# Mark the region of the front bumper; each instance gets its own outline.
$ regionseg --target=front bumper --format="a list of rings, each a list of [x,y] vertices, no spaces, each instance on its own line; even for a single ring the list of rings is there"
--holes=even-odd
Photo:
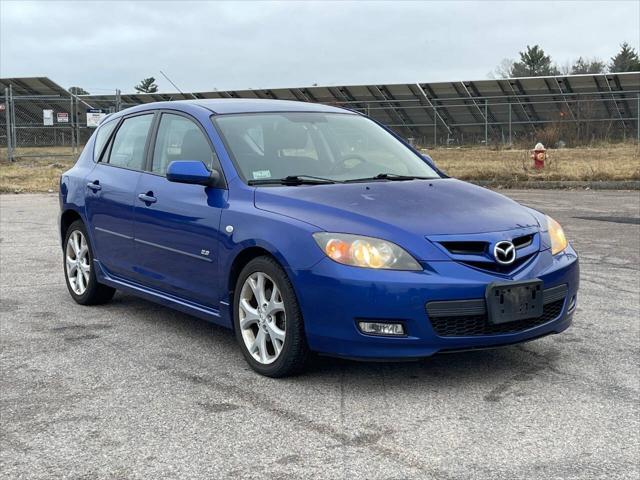
[[[553,257],[548,250],[538,253],[533,261],[515,274],[507,277],[475,269],[453,261],[428,262],[423,264],[425,270],[417,272],[362,269],[338,264],[326,258],[309,270],[293,272],[294,284],[304,317],[307,337],[310,348],[319,353],[344,357],[368,359],[402,359],[426,357],[438,352],[489,347],[523,342],[549,334],[562,332],[571,324],[579,282],[579,264],[575,251],[570,247],[564,252]],[[486,286],[493,281],[524,280],[541,278],[545,289],[566,285],[567,292],[558,314],[549,320],[508,333],[466,336],[438,336],[427,313],[426,304],[435,301],[484,299]],[[357,320],[400,322],[405,326],[406,337],[382,337],[362,334],[357,327]]]

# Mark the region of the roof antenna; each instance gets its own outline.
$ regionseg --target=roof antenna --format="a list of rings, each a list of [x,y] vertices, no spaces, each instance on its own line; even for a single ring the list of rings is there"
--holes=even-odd
[[[180,93],[184,96],[186,95],[184,93],[164,72],[160,70],[160,72],[171,85]],[[189,94],[195,99],[199,99],[192,93]]]

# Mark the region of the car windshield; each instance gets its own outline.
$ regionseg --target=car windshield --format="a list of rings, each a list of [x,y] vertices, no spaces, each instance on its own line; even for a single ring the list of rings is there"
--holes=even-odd
[[[297,178],[308,178],[310,183],[323,183],[317,180],[341,182],[371,179],[386,180],[405,180],[415,178],[438,178],[439,174],[422,159],[376,123],[364,117],[354,114],[297,112],[224,115],[214,117],[214,121],[222,135],[243,178],[252,184],[269,183],[273,180]]]

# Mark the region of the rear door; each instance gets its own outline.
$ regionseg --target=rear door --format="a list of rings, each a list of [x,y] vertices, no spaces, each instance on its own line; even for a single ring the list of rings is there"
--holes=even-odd
[[[226,205],[227,193],[225,189],[170,182],[165,177],[168,164],[175,160],[198,160],[221,171],[216,154],[205,132],[196,120],[184,114],[166,111],[161,113],[155,129],[153,147],[150,152],[147,171],[141,174],[136,192],[135,209],[135,246],[137,262],[136,275],[139,282],[167,293],[204,305],[218,307],[217,301],[221,284],[218,276],[219,228],[221,209]]]
[[[131,279],[135,260],[133,240],[133,210],[136,188],[144,165],[148,147],[149,134],[153,121],[154,113],[145,113],[124,118],[120,123],[109,145],[102,154],[100,160],[87,178],[86,212],[90,228],[96,256],[108,273]]]

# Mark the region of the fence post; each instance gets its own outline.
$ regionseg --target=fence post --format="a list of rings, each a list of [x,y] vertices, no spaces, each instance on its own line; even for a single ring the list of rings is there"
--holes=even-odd
[[[11,123],[10,118],[11,116],[10,111],[9,88],[5,87],[4,93],[5,109],[6,128],[7,148],[7,157],[8,161],[13,162],[12,149],[12,140]]]
[[[637,121],[636,125],[637,135],[637,141],[639,145],[640,143],[640,94],[638,94],[637,99]]]
[[[485,99],[484,102],[484,109],[485,129],[484,135],[485,139],[485,146],[488,146],[488,119],[487,115],[488,111],[487,99]]]
[[[115,104],[115,111],[118,112],[121,110],[121,93],[120,89],[116,89]],[[368,116],[368,111],[367,114]]]
[[[11,152],[11,162],[15,161],[15,152],[17,145],[16,120],[15,122],[15,102],[13,96],[13,92],[12,83],[9,86],[9,107],[11,127],[10,131],[11,133],[11,141],[12,145]]]
[[[508,105],[508,109],[509,129],[509,146],[511,149],[512,145],[512,107],[510,102]]]
[[[433,134],[434,148],[436,147],[437,143],[437,112],[435,102],[433,104],[433,113],[434,127]]]
[[[74,100],[74,96],[70,91],[70,108],[69,106],[70,111],[69,113],[70,117],[71,137],[71,141],[72,153],[75,154],[76,152],[76,148],[77,138],[76,140],[74,125],[75,127],[74,116],[75,118]]]
[[[14,125],[12,119],[13,100],[12,95],[12,90],[11,85],[7,88],[5,88],[5,98],[6,104],[5,108],[6,124],[7,146],[7,157],[10,162],[15,162],[14,151],[15,146],[14,137]]]
[[[76,95],[75,99],[74,114],[75,130],[76,142],[77,150],[80,151],[80,144],[81,138],[80,131],[80,127],[79,104],[79,99]]]

